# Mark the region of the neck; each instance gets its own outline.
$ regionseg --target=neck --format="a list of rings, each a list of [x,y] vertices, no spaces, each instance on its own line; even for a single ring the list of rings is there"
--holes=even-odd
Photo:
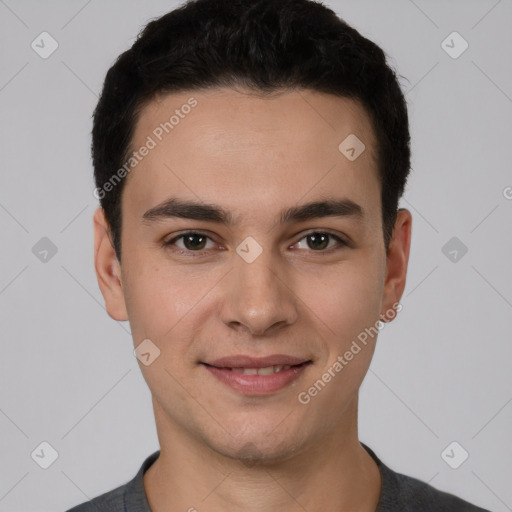
[[[380,495],[381,479],[378,467],[373,459],[360,444],[357,435],[357,398],[347,412],[347,417],[352,419],[322,438],[320,442],[299,450],[284,460],[261,460],[253,462],[242,461],[219,454],[206,445],[205,441],[196,438],[169,421],[158,405],[154,403],[160,443],[160,456],[144,475],[144,486],[152,512],[167,512],[171,510],[232,512],[242,510],[249,512],[262,512],[279,510],[283,512],[301,511],[318,512],[327,510],[369,512],[375,512]]]

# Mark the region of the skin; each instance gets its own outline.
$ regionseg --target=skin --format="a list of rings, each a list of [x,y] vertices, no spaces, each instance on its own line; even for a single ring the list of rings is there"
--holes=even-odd
[[[409,210],[399,210],[390,247],[386,254],[382,230],[380,184],[375,157],[376,140],[366,110],[354,100],[311,91],[286,91],[266,97],[247,91],[222,88],[165,95],[149,103],[140,114],[131,146],[138,149],[154,129],[192,96],[199,104],[129,173],[122,198],[122,265],[116,258],[101,207],[94,214],[96,274],[110,317],[130,321],[135,346],[149,338],[161,352],[149,367],[138,362],[152,395],[161,455],[144,476],[144,484],[151,510],[245,511],[375,511],[382,485],[378,468],[359,442],[357,428],[358,390],[369,367],[377,338],[370,338],[367,345],[306,405],[297,401],[298,392],[305,391],[347,351],[359,333],[376,322],[400,300],[405,286],[412,222]],[[216,379],[198,362],[241,353],[256,356],[286,353],[313,361],[293,383],[269,396],[244,396]],[[233,214],[234,224],[173,218],[145,224],[142,214],[171,196],[221,206]],[[363,218],[330,216],[283,224],[278,221],[281,209],[327,198],[349,199],[361,205]],[[210,237],[198,257],[182,239],[167,248],[161,244],[188,230],[199,230]],[[364,142],[366,149],[355,161],[349,161],[337,148],[351,132]],[[249,264],[235,250],[248,235],[256,239],[263,252]],[[311,232],[331,233],[351,242],[345,247],[333,238],[320,250],[308,244]]]

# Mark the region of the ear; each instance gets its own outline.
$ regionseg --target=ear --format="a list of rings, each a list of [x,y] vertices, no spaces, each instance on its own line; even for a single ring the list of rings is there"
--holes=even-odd
[[[110,229],[105,217],[103,208],[99,207],[95,212],[94,217],[94,261],[96,274],[99,286],[105,301],[105,305],[108,315],[118,321],[124,321],[128,319],[121,279],[121,267],[110,239]]]
[[[397,211],[397,217],[388,249],[386,260],[386,276],[383,296],[381,316],[381,322],[391,321],[396,316],[396,305],[393,309],[393,304],[398,303],[402,296],[406,282],[406,276],[409,257],[412,225],[412,216],[409,210],[402,208]]]

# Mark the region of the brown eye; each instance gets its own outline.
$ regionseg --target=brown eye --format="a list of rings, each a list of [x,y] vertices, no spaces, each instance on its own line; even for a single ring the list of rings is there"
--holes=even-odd
[[[162,245],[175,249],[177,252],[184,253],[190,252],[188,253],[198,252],[212,248],[215,244],[212,239],[203,233],[195,232],[187,232],[181,234],[166,242]],[[208,248],[207,246],[208,240],[212,243]]]
[[[329,235],[322,233],[316,233],[307,236],[308,244],[309,247],[314,250],[319,250],[324,249],[328,246],[329,242]]]
[[[307,240],[307,248],[319,252],[336,247],[336,245],[341,246],[346,246],[347,244],[339,237],[331,233],[325,232],[314,232],[308,234],[298,241],[297,245],[302,243],[302,240]],[[333,241],[337,242],[334,244],[330,243]]]
[[[199,250],[204,249],[205,244],[207,239],[205,236],[197,234],[191,234],[189,235],[183,236],[183,243],[186,248],[190,250]]]

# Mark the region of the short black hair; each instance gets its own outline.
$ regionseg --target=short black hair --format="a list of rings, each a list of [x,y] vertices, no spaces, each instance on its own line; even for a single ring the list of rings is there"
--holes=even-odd
[[[357,100],[361,103],[369,115],[377,141],[377,159],[381,188],[383,235],[387,251],[398,211],[398,202],[404,191],[410,168],[410,137],[406,102],[394,70],[388,65],[384,51],[337,16],[331,9],[314,0],[190,0],[178,8],[146,24],[131,48],[120,55],[107,73],[99,101],[94,112],[92,135],[92,155],[96,187],[95,194],[105,212],[111,239],[117,258],[121,262],[121,198],[126,172],[118,173],[130,158],[132,136],[141,110],[158,95],[216,87],[243,87],[265,94],[290,89],[307,89]]]

